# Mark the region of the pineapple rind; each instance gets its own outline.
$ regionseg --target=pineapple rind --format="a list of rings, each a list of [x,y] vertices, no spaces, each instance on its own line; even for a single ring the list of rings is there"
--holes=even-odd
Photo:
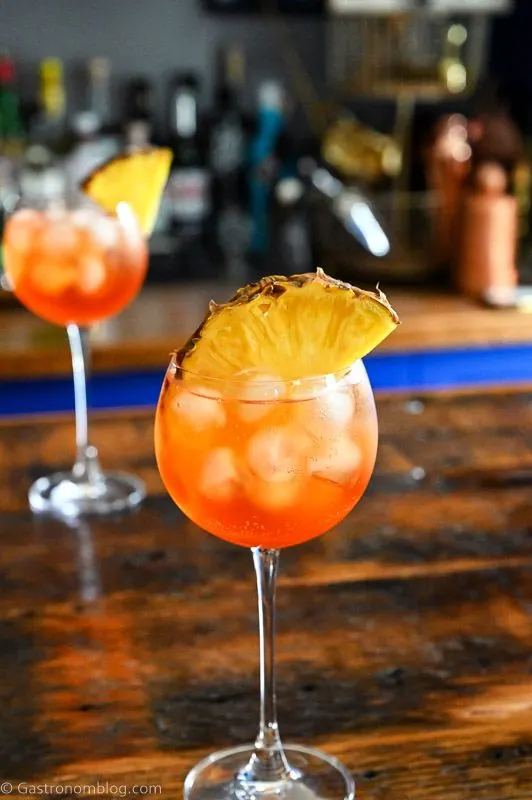
[[[399,318],[381,291],[369,292],[334,279],[318,268],[317,272],[290,276],[269,276],[242,288],[225,304],[210,303],[208,315],[186,344],[175,355],[176,364],[184,370],[211,378],[229,378],[245,370],[259,370],[289,380],[337,372],[346,369],[373,349],[399,324]]]

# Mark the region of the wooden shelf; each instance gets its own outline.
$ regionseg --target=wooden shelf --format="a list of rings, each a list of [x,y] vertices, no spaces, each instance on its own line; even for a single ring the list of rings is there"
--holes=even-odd
[[[203,318],[209,299],[224,300],[232,294],[234,287],[218,283],[146,287],[136,301],[120,315],[96,327],[94,331],[94,369],[98,372],[117,372],[135,369],[156,369],[165,367],[170,352],[182,344]],[[391,290],[388,295],[402,318],[402,326],[380,347],[379,352],[412,353],[429,350],[520,344],[532,345],[532,316],[516,309],[496,310],[481,307],[464,298],[441,292],[423,292],[419,290]],[[22,308],[0,310],[0,329],[2,333],[2,346],[0,350],[0,379],[59,376],[70,374],[70,361],[66,337],[62,329],[45,323]]]

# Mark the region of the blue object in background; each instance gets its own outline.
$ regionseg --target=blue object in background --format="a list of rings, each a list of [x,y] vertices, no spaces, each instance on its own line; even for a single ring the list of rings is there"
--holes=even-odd
[[[57,412],[74,412],[74,402],[73,381],[71,377],[0,381],[0,417]],[[93,374],[90,381],[88,398],[91,409],[110,409],[148,407],[154,407],[157,402],[166,369],[131,372]]]
[[[250,246],[251,252],[260,255],[266,253],[269,239],[269,206],[274,176],[273,171],[274,167],[273,160],[278,139],[284,127],[285,121],[283,110],[283,91],[281,85],[272,81],[262,84],[259,90],[257,120],[257,131],[249,146],[249,176],[250,210],[252,222],[252,236]]]
[[[431,391],[504,386],[532,385],[532,346],[518,345],[507,346],[383,353],[376,353],[364,359],[374,391],[420,393]],[[109,409],[155,407],[164,378],[164,369],[93,374],[90,385],[89,402],[93,409]],[[11,380],[0,382],[0,418],[31,414],[73,411],[73,386],[71,377]]]
[[[455,349],[445,349],[410,352],[376,353],[365,359],[366,368],[375,391],[393,391],[424,392],[473,388],[525,385],[532,385],[532,346],[524,345],[505,345]]]

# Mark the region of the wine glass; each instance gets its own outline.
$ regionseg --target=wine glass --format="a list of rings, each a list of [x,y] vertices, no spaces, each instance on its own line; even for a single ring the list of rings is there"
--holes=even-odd
[[[91,326],[121,311],[139,292],[146,274],[148,258],[146,243],[132,211],[125,203],[118,204],[115,215],[109,215],[83,197],[66,198],[60,180],[52,191],[39,195],[33,193],[23,196],[5,224],[3,240],[5,272],[14,293],[25,307],[43,319],[66,327],[71,353],[74,384],[76,442],[76,460],[71,470],[39,478],[29,489],[29,502],[33,512],[46,512],[71,519],[86,514],[104,514],[127,510],[138,505],[145,496],[145,487],[140,479],[122,472],[104,472],[100,465],[97,449],[88,442],[87,384],[90,356],[89,334]]]
[[[208,756],[189,773],[185,783],[185,800],[271,800],[351,800],[354,796],[354,782],[348,770],[333,757],[307,746],[282,744],[277,724],[274,663],[275,589],[280,550],[321,535],[345,518],[362,496],[372,473],[376,455],[378,432],[373,393],[361,361],[341,373],[293,381],[251,382],[246,378],[214,379],[182,369],[173,357],[166,375],[156,412],[155,449],[162,480],[174,501],[190,519],[209,532],[234,544],[251,548],[258,587],[260,658],[260,723],[255,744],[235,747]]]

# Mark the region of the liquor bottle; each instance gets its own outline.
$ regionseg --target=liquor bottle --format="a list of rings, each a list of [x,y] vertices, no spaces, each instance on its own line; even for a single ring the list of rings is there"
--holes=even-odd
[[[20,112],[19,100],[15,87],[15,65],[8,53],[0,53],[0,154],[8,158],[16,158],[22,154],[24,147],[24,130]]]
[[[203,5],[207,11],[218,13],[245,12],[255,12],[260,10],[260,0],[203,0]]]
[[[72,146],[65,160],[65,170],[67,177],[68,191],[72,197],[79,195],[79,187],[84,179],[95,169],[111,157],[118,150],[101,135],[98,117],[92,111],[85,111],[75,114],[72,120]]]
[[[87,63],[88,91],[88,100],[87,107],[97,120],[98,126],[98,138],[100,147],[105,158],[110,158],[118,152],[120,146],[119,137],[119,130],[112,120],[111,81],[111,61],[104,57],[94,57]]]
[[[276,152],[280,138],[285,126],[285,98],[282,86],[274,81],[268,81],[259,86],[256,129],[250,144],[250,172],[249,176],[250,204],[252,220],[252,235],[250,249],[256,256],[264,256],[268,250],[270,236],[269,213],[270,201],[278,170],[278,162]]]
[[[126,152],[133,152],[145,149],[155,143],[155,103],[153,83],[143,76],[134,76],[126,82],[124,95],[125,99],[123,116],[124,120],[123,131],[124,145]],[[168,191],[162,196],[157,217],[150,241],[150,253],[155,254],[171,255],[174,250],[174,242],[170,234],[171,212]]]
[[[292,176],[280,179],[274,188],[271,212],[271,221],[272,233],[269,251],[269,257],[281,274],[290,273],[303,273],[311,271],[314,267],[315,262],[312,244],[311,221],[311,213],[308,200],[308,188],[300,176]]]
[[[142,76],[136,76],[128,81],[125,88],[124,122],[124,133],[127,150],[132,150],[148,146],[153,140],[155,130],[154,117],[154,95],[152,82]]]
[[[219,72],[220,78],[215,93],[215,105],[210,127],[209,144],[209,163],[214,181],[222,191],[228,183],[238,182],[244,170],[246,154],[246,142],[248,126],[241,108],[241,96],[244,78],[244,60],[242,52],[236,48],[231,48],[222,54]]]
[[[142,76],[135,76],[126,82],[125,93],[124,117],[126,121],[146,121],[153,125],[154,113],[154,94],[152,81]]]
[[[324,0],[277,0],[277,10],[282,13],[293,14],[310,14],[323,13],[325,5]]]
[[[63,65],[60,59],[54,58],[47,58],[41,62],[39,70],[39,102],[40,110],[32,130],[32,140],[45,146],[55,155],[63,155],[68,147],[68,141],[66,135],[66,95],[64,83]]]
[[[241,100],[244,78],[244,56],[239,48],[230,48],[221,54],[218,72],[220,77],[215,93],[215,104],[209,131],[208,159],[211,172],[212,220],[217,244],[224,262],[225,271],[230,280],[245,282],[246,277],[245,258],[249,246],[251,231],[246,173],[247,140],[250,126],[241,107]]]
[[[476,169],[470,185],[464,195],[461,211],[461,222],[462,228],[455,275],[457,287],[462,293],[473,298],[482,300],[492,306],[505,306],[514,304],[516,297],[517,274],[516,263],[518,232],[518,207],[516,198],[510,194],[506,172],[499,163],[486,161]]]
[[[120,146],[120,141],[110,119],[110,61],[105,58],[93,58],[87,64],[87,91],[86,110],[76,114],[72,121],[74,140],[65,165],[70,194],[76,195],[82,180],[96,168],[118,153]]]
[[[205,159],[204,147],[199,133],[198,118],[199,81],[193,73],[176,75],[171,84],[170,103],[170,130],[169,145],[173,152],[173,160],[167,187],[167,195],[172,233],[179,239],[197,238],[203,235],[210,208],[209,175]]]
[[[39,76],[38,108],[30,124],[29,135],[29,145],[25,152],[20,171],[19,180],[23,195],[36,203],[47,203],[51,198],[56,199],[64,195],[68,181],[65,171],[65,157],[69,150],[71,139],[67,134],[66,125],[66,95],[63,76],[63,64],[58,58],[47,58],[40,63]]]
[[[0,242],[5,217],[14,207],[18,198],[18,174],[21,158],[24,148],[24,132],[19,107],[19,100],[14,86],[15,74],[15,65],[8,53],[0,53]],[[2,277],[2,250],[0,246],[0,287],[5,286]]]

